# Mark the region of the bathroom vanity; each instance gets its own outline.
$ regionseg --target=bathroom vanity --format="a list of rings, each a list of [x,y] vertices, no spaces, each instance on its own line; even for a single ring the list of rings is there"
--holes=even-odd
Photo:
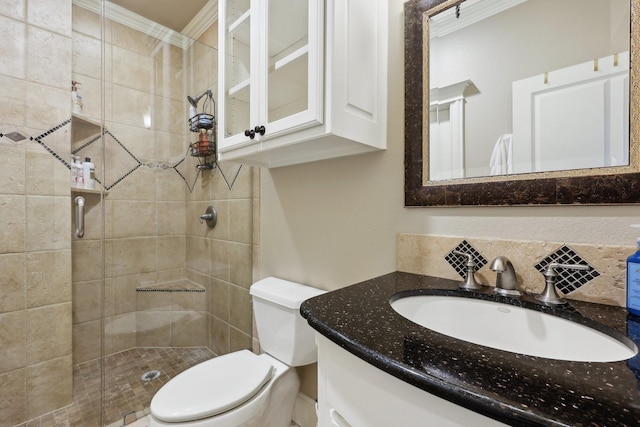
[[[616,362],[581,362],[549,359],[499,350],[446,336],[416,324],[395,312],[390,303],[400,295],[425,294],[465,297],[519,306],[586,323],[597,322],[632,344],[627,337],[627,311],[623,308],[570,300],[569,306],[555,308],[538,304],[532,295],[515,298],[494,295],[490,287],[474,292],[458,290],[458,281],[400,272],[395,272],[313,298],[302,304],[301,313],[316,331],[318,350],[319,426],[368,427],[396,425],[479,426],[517,425],[524,426],[640,426],[640,381],[636,376],[639,356]]]

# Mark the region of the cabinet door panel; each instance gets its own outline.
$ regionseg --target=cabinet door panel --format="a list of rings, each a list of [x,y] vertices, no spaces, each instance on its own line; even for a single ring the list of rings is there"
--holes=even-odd
[[[265,51],[263,98],[261,118],[268,131],[264,139],[303,127],[322,123],[322,95],[321,88],[322,78],[320,41],[322,36],[323,12],[320,2],[316,0],[299,1],[283,0],[269,0],[266,12],[266,29],[267,33]]]

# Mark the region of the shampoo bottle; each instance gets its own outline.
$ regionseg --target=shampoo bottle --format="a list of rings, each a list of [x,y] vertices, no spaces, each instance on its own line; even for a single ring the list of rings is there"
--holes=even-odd
[[[84,169],[79,157],[76,157],[75,164],[76,162],[77,173],[77,177],[76,186],[79,188],[84,188]]]
[[[627,258],[627,285],[626,289],[627,297],[627,310],[633,315],[640,316],[640,238],[637,239],[637,251]]]
[[[71,187],[77,187],[78,177],[78,168],[76,162],[76,158],[77,158],[74,154],[71,159],[70,167],[71,173]]]
[[[71,97],[72,99],[72,112],[78,114],[82,113],[83,108],[83,104],[82,97],[78,90],[78,86],[80,83],[76,81],[72,81]]]
[[[83,163],[84,189],[95,189],[95,165],[91,161],[90,157],[86,157]]]

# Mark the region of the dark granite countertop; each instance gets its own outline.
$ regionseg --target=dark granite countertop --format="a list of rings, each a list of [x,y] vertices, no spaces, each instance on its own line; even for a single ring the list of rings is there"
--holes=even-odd
[[[621,337],[627,335],[627,313],[624,308],[574,301],[566,308],[554,308],[541,305],[529,294],[519,299],[494,295],[489,287],[478,292],[458,291],[456,281],[407,273],[396,272],[337,290],[305,301],[300,311],[315,330],[349,352],[382,370],[425,391],[510,425],[519,426],[640,426],[640,382],[633,370],[640,376],[640,355],[626,361],[608,363],[559,361],[496,350],[448,337],[417,325],[396,313],[390,306],[390,300],[399,294],[430,294],[455,295],[499,301],[547,312],[593,326],[595,321],[619,332]]]

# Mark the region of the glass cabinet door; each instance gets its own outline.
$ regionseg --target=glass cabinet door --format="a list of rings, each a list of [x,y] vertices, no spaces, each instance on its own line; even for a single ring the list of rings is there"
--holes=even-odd
[[[257,61],[258,49],[252,38],[255,37],[255,21],[258,1],[254,0],[222,0],[220,6],[219,29],[219,50],[222,57],[219,90],[221,109],[219,113],[219,140],[221,147],[241,142],[246,139],[244,133],[249,127],[252,121],[251,105],[253,101],[256,82],[254,80],[255,72],[251,69]],[[254,116],[253,121],[258,119]]]
[[[322,122],[322,90],[323,76],[320,57],[322,50],[322,29],[324,25],[322,1],[316,0],[270,0],[264,3],[267,9],[261,14],[266,18],[265,59],[263,64],[264,87],[261,87],[261,124],[266,127],[266,138],[294,129]]]

